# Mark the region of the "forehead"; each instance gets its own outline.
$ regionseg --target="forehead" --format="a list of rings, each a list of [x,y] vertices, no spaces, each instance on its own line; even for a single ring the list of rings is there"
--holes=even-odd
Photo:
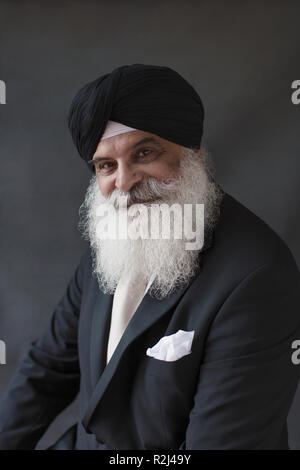
[[[152,144],[160,146],[172,145],[170,142],[162,138],[155,134],[148,132],[139,130],[135,130],[116,135],[100,141],[93,157],[94,158],[111,154],[115,152],[124,152],[132,150],[139,142]]]

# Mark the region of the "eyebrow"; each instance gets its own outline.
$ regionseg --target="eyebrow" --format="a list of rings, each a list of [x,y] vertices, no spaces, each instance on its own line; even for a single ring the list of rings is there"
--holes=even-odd
[[[151,142],[154,143],[159,146],[162,147],[162,145],[156,138],[152,137],[145,137],[131,146],[130,149],[131,150],[132,150],[141,145],[147,143]],[[104,160],[111,158],[112,157],[106,156],[99,156],[87,161],[88,165],[93,165],[98,162]]]

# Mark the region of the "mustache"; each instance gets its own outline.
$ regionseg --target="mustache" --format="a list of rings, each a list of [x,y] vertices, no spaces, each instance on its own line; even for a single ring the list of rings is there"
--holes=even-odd
[[[172,179],[170,178],[163,181],[152,177],[145,180],[135,183],[129,191],[123,191],[116,188],[107,198],[107,202],[113,205],[116,209],[120,208],[120,198],[122,197],[125,202],[125,205],[129,206],[133,204],[151,203],[158,200],[167,199],[172,196],[177,189],[179,184],[179,179]]]

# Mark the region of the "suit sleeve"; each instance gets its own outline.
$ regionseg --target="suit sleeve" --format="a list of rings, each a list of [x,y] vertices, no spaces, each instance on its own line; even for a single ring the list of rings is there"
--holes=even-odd
[[[81,260],[67,286],[64,294],[53,313],[44,332],[41,337],[31,343],[26,353],[22,358],[16,371],[0,404],[0,450],[34,449],[37,443],[53,420],[66,406],[72,402],[78,392],[80,383],[80,370],[78,356],[77,341],[78,325],[85,265],[88,254],[88,249],[82,256]]]
[[[216,314],[207,337],[205,354],[200,369],[196,391],[184,442],[179,449],[218,449],[223,450],[276,449],[286,445],[287,437],[286,419],[297,387],[300,366],[293,364],[291,358],[293,351],[291,346],[293,341],[300,338],[300,289],[299,272],[294,262],[279,263],[261,265],[244,278],[232,292]]]

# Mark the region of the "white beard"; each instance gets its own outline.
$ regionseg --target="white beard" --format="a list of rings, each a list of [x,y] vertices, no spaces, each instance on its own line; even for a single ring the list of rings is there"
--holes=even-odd
[[[182,148],[182,153],[180,173],[181,178],[164,182],[160,181],[155,178],[148,178],[135,185],[130,191],[126,192],[116,189],[107,197],[103,196],[99,188],[96,176],[92,177],[83,203],[80,209],[80,216],[79,227],[85,239],[89,240],[92,249],[93,267],[93,272],[97,277],[99,285],[103,292],[113,294],[123,271],[130,270],[136,274],[141,272],[147,281],[155,274],[155,278],[149,289],[149,294],[158,299],[165,297],[178,287],[186,283],[195,273],[198,267],[199,255],[199,250],[187,250],[185,246],[187,238],[174,239],[171,235],[171,239],[102,239],[97,234],[97,225],[99,221],[97,210],[101,204],[111,203],[118,211],[120,196],[127,196],[127,201],[133,204],[146,200],[154,203],[181,204],[204,204],[204,229],[205,239],[214,227],[219,217],[219,206],[224,193],[214,180],[212,173],[210,157],[206,150],[202,147],[200,156],[191,149]],[[143,225],[145,215],[141,213],[134,219]]]

